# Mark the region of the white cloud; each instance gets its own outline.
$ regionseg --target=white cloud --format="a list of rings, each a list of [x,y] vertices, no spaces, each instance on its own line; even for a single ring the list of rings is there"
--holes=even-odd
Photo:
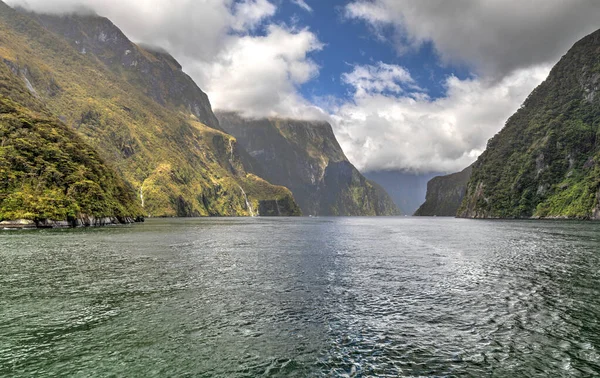
[[[254,28],[261,23],[264,19],[272,16],[275,14],[276,8],[273,4],[266,0],[245,0],[239,3],[235,3],[233,15],[234,19],[232,26],[235,29],[239,31],[243,31]]]
[[[376,77],[366,81],[346,81],[355,88],[354,100],[335,109],[336,132],[350,158],[363,169],[408,169],[416,171],[456,171],[469,165],[485,148],[487,140],[502,128],[508,117],[514,113],[527,96],[547,75],[551,66],[579,39],[597,29],[600,24],[600,7],[596,0],[531,0],[465,0],[457,1],[435,0],[353,0],[344,8],[347,18],[363,20],[370,26],[376,38],[388,38],[400,55],[418,49],[423,43],[431,42],[443,63],[464,64],[473,69],[477,76],[466,80],[450,77],[445,82],[447,92],[444,98],[431,100],[419,92],[407,92],[406,87],[397,83],[385,93]],[[356,75],[358,70],[372,70],[378,67],[357,67],[350,75]]]
[[[407,85],[412,89],[417,89],[415,82],[408,71],[404,68],[396,65],[391,65],[380,62],[376,65],[355,66],[353,72],[342,74],[342,81],[354,87],[356,91],[356,96],[361,96],[367,93],[374,92],[378,93],[389,92],[398,94],[404,91],[403,87]]]
[[[318,75],[319,67],[308,57],[308,53],[323,48],[315,35],[307,29],[295,31],[278,25],[270,25],[267,29],[266,35],[261,37],[254,36],[234,37],[229,39],[220,53],[210,62],[190,62],[186,65],[194,77],[198,78],[209,95],[214,108],[222,110],[241,110],[248,116],[258,116],[282,114],[288,116],[301,116],[305,112],[313,113],[316,109],[298,94],[297,87]]]
[[[162,47],[177,56],[186,55],[202,59],[208,59],[219,51],[222,41],[234,28],[238,29],[256,24],[257,13],[265,8],[262,2],[256,5],[257,10],[253,12],[248,11],[253,2],[243,2],[247,6],[234,7],[233,0],[172,0],[168,2],[159,0],[37,0],[7,0],[8,5],[20,5],[35,11],[58,14],[78,11],[83,7],[91,9],[100,15],[107,17],[123,30],[128,37],[134,40]]]
[[[354,87],[353,100],[334,107],[332,117],[336,135],[351,161],[363,170],[397,169],[418,172],[444,171],[451,172],[460,170],[472,163],[485,147],[488,139],[501,129],[505,122],[533,90],[549,74],[550,66],[517,70],[499,81],[476,78],[462,80],[450,76],[446,81],[447,97],[431,100],[420,92],[388,91],[379,85],[365,85],[364,83],[378,83],[381,75],[381,64],[374,66],[358,66],[344,77],[360,77],[360,80],[348,80]],[[406,78],[411,76],[401,67],[388,65],[384,72],[404,72],[401,77]]]
[[[354,0],[345,7],[347,17],[364,20],[373,26],[377,36],[381,36],[383,27],[392,27],[397,33],[392,40],[398,50],[404,52],[408,48],[420,46],[424,42],[431,41],[444,62],[466,64],[475,69],[479,74],[500,79],[517,69],[555,62],[579,39],[600,27],[600,6],[597,0],[484,0],[463,0],[459,1],[433,0]]]
[[[305,0],[292,0],[292,2],[301,8],[308,12],[312,12],[313,10],[306,2]]]

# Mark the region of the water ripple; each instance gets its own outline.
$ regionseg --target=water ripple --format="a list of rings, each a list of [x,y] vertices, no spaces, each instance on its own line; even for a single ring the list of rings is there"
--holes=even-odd
[[[600,237],[597,223],[573,222],[468,221],[451,219],[355,218],[319,219],[236,219],[152,220],[136,227],[118,228],[0,233],[0,376],[168,376],[219,377],[294,376],[384,377],[459,376],[529,377],[534,376],[584,377],[600,375]]]

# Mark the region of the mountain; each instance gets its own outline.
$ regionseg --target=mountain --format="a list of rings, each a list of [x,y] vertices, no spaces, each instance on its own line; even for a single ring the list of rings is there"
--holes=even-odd
[[[4,65],[0,65],[0,77],[4,92],[0,97],[0,227],[100,225],[111,223],[130,223],[140,218],[143,213],[134,190],[122,180],[116,172],[104,163],[103,159],[77,135],[65,125],[50,115],[44,107],[26,88],[24,83]]]
[[[459,210],[459,216],[479,218],[600,218],[599,196],[600,182],[600,153],[599,136],[600,114],[600,30],[578,41],[551,71],[547,79],[531,93],[520,109],[508,120],[503,130],[490,140],[486,150],[475,163],[465,198]]]
[[[456,216],[458,210],[463,200],[467,190],[467,186],[472,173],[472,165],[460,172],[448,175],[435,177],[428,182],[427,189],[426,200],[415,213],[415,216]]]
[[[254,165],[265,178],[272,183],[284,186],[290,189],[305,215],[333,215],[337,216],[384,215],[398,215],[399,211],[393,201],[380,186],[369,181],[349,162],[336,139],[331,126],[325,122],[292,120],[275,118],[263,119],[247,119],[230,112],[216,112],[222,128],[236,138],[238,142],[251,156],[255,161]]]
[[[169,54],[135,45],[108,19],[96,16],[49,16],[16,11],[0,2],[0,62],[21,78],[32,94],[55,116],[72,129],[106,161],[111,164],[138,193],[146,216],[250,216],[273,207],[274,202],[281,204],[277,211],[271,209],[270,214],[299,215],[300,211],[289,189],[273,185],[248,171],[244,156],[235,139],[221,130],[206,96],[182,70],[180,65]],[[11,84],[0,82],[0,94],[4,94]]]
[[[381,185],[404,214],[413,214],[425,200],[428,181],[438,175],[433,173],[423,174],[416,174],[399,171],[371,171],[362,173],[368,179]]]
[[[197,120],[210,127],[220,130],[217,120],[212,110],[208,97],[182,69],[181,65],[170,55],[165,51],[149,46],[139,46],[131,42],[111,21],[106,18],[90,15],[70,15],[58,16],[30,13],[29,16],[35,18],[42,26],[67,40],[71,46],[82,54],[91,54],[102,62],[105,66],[118,75],[120,79],[139,88],[139,90],[160,104],[165,105],[185,113],[193,115]]]

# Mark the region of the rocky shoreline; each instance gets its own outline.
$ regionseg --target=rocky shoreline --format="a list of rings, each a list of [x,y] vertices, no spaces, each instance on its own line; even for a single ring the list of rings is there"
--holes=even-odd
[[[70,228],[85,227],[98,227],[112,225],[123,225],[144,222],[144,217],[133,218],[129,217],[102,217],[98,218],[93,216],[81,215],[76,218],[71,220],[52,220],[48,219],[35,221],[27,219],[8,220],[0,222],[0,230],[5,229],[5,230],[36,229]]]

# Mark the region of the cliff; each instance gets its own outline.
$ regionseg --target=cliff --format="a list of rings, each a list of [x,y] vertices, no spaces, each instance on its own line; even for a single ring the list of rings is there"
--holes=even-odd
[[[487,218],[600,218],[599,197],[600,175],[600,147],[598,142],[600,118],[600,31],[596,31],[575,44],[552,70],[548,78],[532,92],[522,106],[507,122],[503,130],[488,142],[487,148],[474,165],[466,196],[459,210],[460,217]]]
[[[460,172],[448,175],[435,177],[428,182],[427,187],[427,192],[425,201],[414,214],[416,216],[445,216],[452,217],[456,216],[458,210],[463,200],[467,190],[467,185],[471,176],[472,170],[472,165]]]
[[[336,139],[331,127],[327,122],[306,121],[274,118],[268,119],[245,119],[234,113],[217,113],[221,127],[236,138],[238,142],[254,160],[253,167],[269,181],[290,189],[305,215],[334,215],[338,216],[383,215],[399,215],[399,210],[384,189],[368,180],[349,162]]]

